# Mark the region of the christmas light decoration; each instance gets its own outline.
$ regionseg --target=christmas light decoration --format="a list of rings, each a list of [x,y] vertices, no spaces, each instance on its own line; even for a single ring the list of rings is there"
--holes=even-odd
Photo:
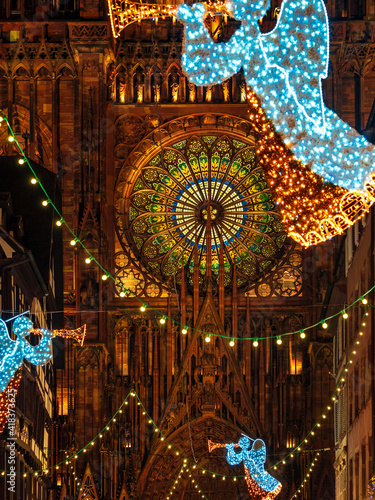
[[[262,107],[287,145],[299,159],[327,181],[350,190],[362,190],[374,161],[374,148],[361,136],[347,124],[341,121],[336,114],[323,105],[321,80],[327,77],[329,58],[329,36],[327,12],[322,0],[300,0],[283,2],[275,29],[265,35],[260,33],[258,22],[267,12],[268,0],[252,2],[241,0],[227,6],[237,20],[241,20],[241,26],[226,43],[214,43],[203,23],[206,12],[205,5],[198,3],[191,7],[180,5],[176,16],[185,26],[185,35],[182,59],[184,69],[190,81],[198,85],[209,85],[222,83],[243,67],[246,80],[260,98]]]
[[[238,443],[234,443],[223,445],[209,441],[209,453],[214,449],[226,446],[227,452],[227,460],[230,465],[237,465],[243,462],[244,466],[246,481],[251,498],[256,498],[260,500],[273,500],[280,492],[283,485],[264,469],[264,465],[266,458],[266,447],[264,442],[260,439],[253,440],[243,434]]]
[[[112,31],[114,37],[117,38],[125,27],[133,22],[139,22],[144,19],[154,19],[156,23],[159,17],[163,19],[168,16],[176,17],[177,9],[176,4],[166,4],[129,2],[125,0],[108,0],[108,8]],[[216,2],[208,1],[206,5],[209,11],[225,11],[225,2],[216,1]]]
[[[1,117],[3,121],[5,121],[13,137],[18,148],[30,170],[34,176],[35,183],[38,183],[41,189],[46,196],[49,204],[50,204],[64,225],[73,237],[70,243],[74,247],[78,242],[81,248],[85,251],[88,256],[86,261],[89,265],[92,261],[104,272],[106,276],[116,283],[117,285],[122,287],[122,291],[120,292],[120,296],[123,297],[128,293],[135,295],[131,291],[125,288],[106,270],[103,267],[95,258],[85,246],[83,242],[79,239],[71,228],[63,218],[61,214],[49,196],[40,180],[39,180],[28,159],[14,135],[13,131],[9,124],[8,120],[4,112]],[[141,299],[136,296],[134,296],[141,304],[141,311],[144,312],[148,308],[152,311],[162,316],[166,320],[168,319],[182,327],[183,325],[173,318],[169,318],[164,314],[147,304]],[[346,310],[348,310],[359,303],[359,300],[365,306],[368,302],[366,296],[375,289],[374,285],[358,299],[346,306]],[[259,345],[258,341],[277,338],[279,336],[265,336],[260,339],[253,337],[242,337],[238,340],[245,341],[249,340],[252,341],[255,348]],[[264,126],[266,129],[269,123],[260,107],[259,109],[259,113],[255,116],[260,117],[260,122],[258,122],[259,132]],[[324,328],[329,326],[325,322],[320,321],[316,323],[305,327],[304,330],[313,329],[313,328],[322,326]],[[300,334],[301,338],[305,338],[305,333],[298,330],[284,333],[280,337]],[[211,335],[231,340],[230,336],[214,333],[210,334]],[[252,95],[253,104],[257,110],[259,105],[254,93]],[[208,333],[190,326],[191,331],[198,331],[203,335],[208,336]],[[303,238],[297,234],[296,240],[300,239],[302,244],[306,244],[307,247],[310,243],[304,242]],[[338,312],[325,319],[328,320],[334,318],[342,313]],[[310,175],[316,175],[307,170]],[[293,174],[293,179],[297,174]],[[375,186],[373,186],[374,192],[375,194]],[[337,187],[334,189],[343,189]],[[184,328],[188,328],[185,324]],[[270,131],[270,136],[273,134]],[[298,198],[298,203],[301,201]],[[360,332],[359,335],[364,334]],[[351,195],[354,193],[348,193]],[[356,201],[356,207],[358,204]],[[312,231],[310,232],[316,234]]]
[[[295,160],[294,156],[284,144],[264,112],[254,91],[248,88],[247,95],[249,119],[254,129],[258,134],[258,143],[257,154],[259,161],[262,166],[274,199],[278,205],[284,226],[292,238],[303,246],[315,245],[343,232],[352,225],[368,211],[374,198],[374,175],[370,176],[371,182],[365,184],[365,192],[350,192],[343,188],[330,184],[326,184],[323,179],[302,163]]]
[[[35,365],[41,365],[46,363],[52,356],[51,347],[52,332],[45,330],[41,330],[43,335],[42,338],[37,346],[33,346],[24,338],[29,335],[32,327],[32,323],[30,319],[23,316],[15,319],[13,325],[13,331],[16,336],[16,340],[12,340],[9,336],[7,328],[4,321],[0,320],[0,392],[4,391],[17,370],[21,365],[24,359]]]
[[[86,334],[86,328],[87,330],[86,324],[74,330],[64,329],[56,330],[52,330],[52,335],[55,337],[60,337],[74,340],[82,346],[83,346],[84,341]],[[44,330],[31,328],[30,333],[37,335],[43,335]]]
[[[305,485],[309,479],[310,478],[310,474],[313,470],[314,465],[315,466],[319,456],[320,456],[320,453],[319,452],[315,454],[314,458],[311,463],[309,469],[308,467],[307,472],[304,478],[299,486],[298,485],[297,491],[291,498],[291,499],[298,498],[300,492],[301,493],[302,492]]]
[[[194,492],[201,495],[201,498],[207,499],[206,495],[203,493],[196,480],[197,479],[193,479],[192,474],[187,464],[187,459],[184,459],[184,461],[179,471],[178,475],[169,491],[169,492],[166,497],[166,500],[170,500],[178,487],[178,483],[182,478],[183,472],[188,473],[188,476],[191,481],[192,484],[196,491]]]
[[[19,370],[15,375],[10,381],[6,389],[0,393],[0,433],[3,431],[8,420],[11,410],[9,402],[10,397],[15,400],[18,392],[19,386],[22,378],[22,374]],[[13,405],[12,409],[16,409]]]
[[[369,481],[367,491],[369,500],[370,499],[375,499],[375,475],[373,475]]]

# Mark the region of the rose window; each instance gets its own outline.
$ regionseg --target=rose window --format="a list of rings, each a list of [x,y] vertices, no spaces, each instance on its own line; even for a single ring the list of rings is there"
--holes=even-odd
[[[235,263],[238,286],[244,286],[254,281],[271,269],[282,253],[286,235],[262,170],[258,163],[254,146],[225,136],[209,135],[191,137],[155,152],[154,156],[146,161],[136,176],[126,198],[128,209],[123,216],[122,227],[127,227],[126,237],[134,252],[153,275],[165,281],[171,278],[180,281],[182,267],[187,271],[188,280],[191,284],[196,260],[199,266],[200,280],[204,281],[207,265],[207,236],[211,235],[211,253],[213,281],[217,280],[220,262],[225,270],[225,284],[230,285]]]

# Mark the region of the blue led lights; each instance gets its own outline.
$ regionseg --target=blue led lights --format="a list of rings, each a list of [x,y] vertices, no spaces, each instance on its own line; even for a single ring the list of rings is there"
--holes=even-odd
[[[239,0],[226,8],[241,22],[241,26],[227,43],[214,43],[202,22],[206,12],[204,4],[198,3],[190,7],[186,5],[179,6],[177,17],[185,26],[185,32],[182,62],[184,70],[191,81],[198,85],[208,85],[221,83],[243,68],[246,80],[259,97],[263,108],[288,147],[292,150],[296,157],[327,181],[350,190],[361,190],[375,160],[375,148],[323,104],[321,80],[327,77],[329,58],[329,33],[327,12],[322,0],[284,0],[275,29],[267,34],[260,34],[258,22],[266,13],[268,0],[253,1]]]
[[[279,494],[282,488],[281,483],[274,478],[274,477],[264,470],[264,465],[266,458],[266,447],[264,442],[260,439],[252,440],[248,437],[243,435],[237,444],[226,444],[227,452],[227,460],[230,465],[237,465],[243,461],[246,475],[246,480],[251,497],[256,494],[256,498],[261,498],[265,500],[271,500]]]
[[[53,333],[46,330],[41,330],[43,336],[37,346],[32,346],[25,337],[29,335],[33,324],[29,318],[23,316],[16,319],[13,324],[13,331],[16,336],[16,340],[12,340],[9,336],[7,328],[3,320],[0,320],[0,392],[4,391],[17,370],[21,365],[24,359],[35,365],[41,365],[46,363],[52,356],[51,347],[51,341]]]

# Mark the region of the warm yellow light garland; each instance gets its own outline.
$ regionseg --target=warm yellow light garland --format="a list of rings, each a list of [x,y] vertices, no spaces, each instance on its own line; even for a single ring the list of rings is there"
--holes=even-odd
[[[178,5],[172,4],[143,3],[133,2],[128,2],[124,0],[107,0],[110,20],[113,35],[116,39],[126,26],[134,22],[139,22],[144,19],[149,19],[151,18],[158,22],[158,18],[172,17],[175,19]],[[226,2],[209,0],[206,4],[207,12],[220,12],[228,15],[226,8]]]

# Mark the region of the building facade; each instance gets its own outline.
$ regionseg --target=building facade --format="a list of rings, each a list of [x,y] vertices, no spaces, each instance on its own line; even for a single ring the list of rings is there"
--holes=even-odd
[[[6,347],[6,337],[17,340],[12,328],[15,317],[24,312],[31,318],[34,328],[52,329],[59,327],[59,314],[55,313],[62,305],[61,284],[62,280],[60,235],[54,233],[53,213],[44,210],[38,192],[35,200],[35,190],[30,181],[30,175],[26,176],[15,155],[0,157],[1,187],[0,203],[1,227],[0,244],[1,302],[2,330],[2,362],[10,354]],[[7,389],[0,393],[0,488],[2,497],[17,500],[48,499],[50,494],[51,480],[43,471],[53,466],[54,428],[55,383],[54,379],[53,358],[44,366],[35,366],[25,360],[15,374]],[[48,188],[57,187],[54,174],[34,163],[35,170]],[[39,336],[31,334],[28,340],[33,345],[39,344]],[[54,350],[54,360],[59,361],[59,347],[57,343]],[[6,324],[8,333],[4,336],[3,324]],[[59,203],[58,194],[54,201]]]
[[[208,451],[208,439],[218,443],[237,442],[242,433],[265,440],[268,452],[267,465],[283,486],[279,499],[288,499],[300,489],[299,498],[329,500],[335,498],[334,453],[333,412],[328,411],[334,392],[332,337],[335,330],[315,327],[327,314],[333,287],[339,276],[336,264],[343,246],[338,239],[304,250],[287,237],[256,152],[259,139],[249,115],[246,86],[241,72],[220,86],[195,87],[181,71],[182,25],[170,18],[130,23],[116,40],[112,36],[106,1],[47,2],[7,0],[1,8],[0,79],[0,104],[27,155],[57,176],[62,188],[62,214],[79,241],[63,225],[64,327],[74,328],[87,324],[87,340],[82,347],[65,342],[63,365],[55,364],[56,400],[53,466],[47,473],[52,498],[129,499],[166,498],[173,489],[175,497],[197,498],[196,483],[207,498],[246,498],[247,486],[241,477],[243,468],[228,466],[223,450]],[[326,104],[357,130],[372,135],[372,108],[375,95],[373,26],[374,2],[328,2],[327,9],[331,19],[331,66],[323,91]],[[209,29],[218,41],[229,37],[236,24],[218,16],[211,19]],[[280,3],[272,1],[262,29],[274,27]],[[0,127],[1,154],[13,154],[5,127]],[[371,478],[370,448],[366,448],[366,467],[360,489]],[[187,458],[195,484],[185,472],[176,485],[183,458]],[[341,488],[358,488],[346,480],[336,481],[336,497]],[[311,481],[304,482],[313,458],[317,458]],[[362,454],[357,449],[352,451],[352,469],[356,475],[356,457]]]

